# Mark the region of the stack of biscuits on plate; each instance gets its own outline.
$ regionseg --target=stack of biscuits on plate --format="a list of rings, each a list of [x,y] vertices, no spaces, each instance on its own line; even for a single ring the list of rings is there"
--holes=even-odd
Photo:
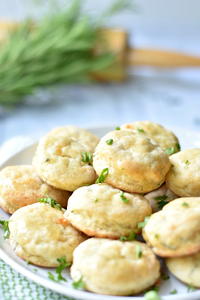
[[[8,224],[10,245],[19,257],[36,265],[46,267],[57,267],[63,258],[67,268],[71,265],[70,274],[74,282],[82,281],[86,290],[101,294],[120,295],[134,295],[151,289],[160,279],[160,258],[164,259],[169,269],[180,281],[200,288],[200,149],[192,149],[181,151],[178,139],[173,133],[160,125],[149,121],[139,121],[133,123],[125,124],[108,133],[100,139],[90,132],[73,126],[67,126],[54,129],[40,140],[34,156],[32,165],[22,165],[5,167],[0,173],[0,207],[11,215]]]

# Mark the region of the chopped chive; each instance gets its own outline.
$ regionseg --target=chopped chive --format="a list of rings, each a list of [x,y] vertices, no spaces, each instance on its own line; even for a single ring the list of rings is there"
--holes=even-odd
[[[171,294],[174,295],[172,294],[177,294],[178,293],[176,289],[173,290],[169,293]]]
[[[87,152],[82,152],[81,155],[82,159],[80,160],[85,163],[92,164],[93,159],[92,154],[93,153]]]
[[[39,202],[48,204],[52,207],[57,209],[62,210],[62,206],[58,203],[57,202],[57,201],[52,198],[48,197],[44,198],[41,198],[38,200]]]
[[[196,290],[196,288],[194,286],[190,285],[188,285],[187,292],[192,292]]]
[[[184,207],[189,207],[189,204],[187,202],[183,202],[182,205]]]
[[[140,133],[145,133],[144,129],[140,128],[137,128],[137,131]]]
[[[109,145],[112,145],[113,143],[113,139],[109,139],[105,142]]]
[[[144,294],[144,299],[147,300],[161,300],[160,296],[158,295],[157,291],[153,290],[149,291]]]
[[[144,221],[138,223],[137,226],[139,228],[144,228],[149,220],[150,219],[149,215],[148,217],[145,217]]]
[[[104,168],[101,173],[97,179],[95,183],[103,183],[105,180],[109,172],[109,169],[108,168]]]
[[[157,201],[157,205],[159,209],[162,209],[167,203],[168,205],[168,201],[165,200],[169,198],[168,197],[167,195],[162,195],[160,196],[154,197],[154,201],[155,199]]]
[[[187,159],[184,163],[187,165],[190,165],[192,163],[188,160]]]
[[[1,223],[4,233],[4,239],[8,239],[10,235],[9,225],[9,221],[5,220],[0,220],[0,225]]]
[[[142,249],[140,245],[136,245],[136,256],[137,258],[141,258],[142,256]]]
[[[116,129],[114,130],[120,130],[120,127],[118,126],[114,128]]]
[[[79,280],[75,281],[73,281],[72,286],[76,289],[84,289],[85,288],[85,284],[82,278],[82,276]]]
[[[129,202],[129,198],[128,200],[124,195],[124,191],[123,193],[122,191],[120,196],[121,200],[125,203],[128,203]]]
[[[133,232],[131,233],[127,236],[122,236],[120,237],[120,241],[130,241],[135,240],[136,236],[137,235]]]

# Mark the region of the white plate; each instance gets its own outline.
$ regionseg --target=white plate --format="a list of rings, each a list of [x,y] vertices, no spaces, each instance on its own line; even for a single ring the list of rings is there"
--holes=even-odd
[[[48,271],[53,272],[52,269],[40,268],[28,264],[16,256],[11,249],[7,241],[3,239],[3,233],[1,228],[0,231],[0,258],[1,258],[14,269],[30,279],[43,286],[61,294],[79,299],[92,300],[126,300],[130,297],[109,296],[96,294],[84,291],[75,290],[71,285],[71,280],[66,270],[65,275],[67,279],[67,282],[56,283],[48,279]],[[170,274],[170,279],[163,282],[159,292],[163,300],[185,300],[200,299],[200,291],[188,292],[187,287],[180,282],[171,275]],[[1,168],[5,166],[11,165],[31,163],[31,160],[37,144],[34,144],[25,148],[8,159],[4,163],[0,165]],[[174,131],[180,139],[182,148],[189,148],[200,147],[200,133],[176,129]],[[89,128],[89,130],[100,136],[113,129],[113,127],[100,127],[96,128]],[[0,219],[7,219],[9,216],[0,209]],[[135,300],[140,300],[144,299],[143,296],[132,296],[131,298]],[[178,291],[178,294],[170,295],[170,291],[175,289]]]

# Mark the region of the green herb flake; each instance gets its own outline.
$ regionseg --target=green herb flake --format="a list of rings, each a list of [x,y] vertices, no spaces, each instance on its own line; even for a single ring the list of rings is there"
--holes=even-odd
[[[192,292],[196,290],[196,288],[194,286],[190,285],[188,285],[187,290],[187,292]]]
[[[160,235],[159,234],[155,234],[155,238],[158,239],[160,238]]]
[[[182,205],[184,207],[189,207],[189,204],[187,202],[183,202]]]
[[[96,198],[94,201],[96,203],[100,200]]]
[[[127,236],[122,236],[120,237],[120,241],[130,241],[135,240],[136,236],[137,235],[133,232],[131,233]]]
[[[128,203],[129,202],[129,198],[128,200],[124,195],[124,193],[123,191],[120,195],[121,200],[125,203]]]
[[[148,216],[146,217],[145,218],[143,222],[139,222],[137,225],[138,228],[144,228],[149,220],[151,218]]]
[[[5,220],[0,220],[0,225],[1,223],[4,233],[4,239],[8,239],[10,235],[9,225],[9,221]]]
[[[181,147],[179,143],[176,143],[176,147],[177,151],[175,152],[179,152],[181,149]]]
[[[92,153],[88,152],[82,152],[81,155],[82,159],[81,160],[82,162],[87,163],[91,165],[93,161]]]
[[[176,294],[178,293],[176,289],[175,289],[171,291],[170,292],[171,295]]]
[[[154,197],[154,201],[155,199],[157,201],[157,205],[159,209],[162,209],[167,203],[168,205],[168,201],[165,199],[168,199],[168,196],[166,195],[162,195],[160,196]]]
[[[179,143],[176,143],[175,147],[170,147],[165,149],[165,153],[169,155],[171,155],[175,153],[180,151],[181,148]]]
[[[140,245],[136,245],[136,256],[138,259],[142,257],[142,249]]]
[[[106,140],[107,145],[112,145],[113,143],[113,139],[110,139]]]
[[[118,126],[114,128],[116,129],[114,130],[120,130],[120,127]]]
[[[103,183],[105,180],[109,172],[109,169],[108,168],[104,168],[101,173],[97,179],[95,183]]]
[[[48,278],[51,280],[56,282],[57,281],[53,273],[49,272],[48,273]]]
[[[190,165],[192,163],[188,160],[187,159],[184,163],[186,164],[184,165]]]
[[[137,131],[140,133],[145,133],[144,129],[140,128],[137,128]]]
[[[161,276],[162,279],[165,280],[169,280],[170,278],[170,276],[168,274],[164,273],[162,273]]]
[[[82,278],[82,276],[79,280],[75,281],[73,281],[72,286],[76,289],[84,289],[85,288],[85,284]]]
[[[67,262],[65,257],[64,256],[62,257],[57,259],[58,263],[59,261],[59,266],[56,268],[57,278],[58,281],[62,281],[60,280],[66,281],[66,280],[62,275],[62,271],[66,268],[70,266],[71,264]]]
[[[144,299],[147,300],[161,300],[160,296],[158,295],[157,291],[153,290],[149,291],[144,294]]]
[[[57,202],[57,201],[52,198],[48,197],[44,198],[40,198],[39,201],[39,202],[48,204],[52,207],[57,209],[62,210],[62,206],[58,203]]]

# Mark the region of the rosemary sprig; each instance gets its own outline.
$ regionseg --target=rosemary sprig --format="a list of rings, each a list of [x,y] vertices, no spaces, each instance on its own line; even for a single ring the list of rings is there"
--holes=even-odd
[[[23,101],[25,96],[33,94],[37,88],[51,86],[60,83],[70,83],[83,82],[91,80],[91,74],[105,69],[110,66],[114,61],[114,55],[107,52],[103,53],[98,53],[94,51],[97,40],[99,44],[99,26],[104,26],[89,15],[82,11],[83,0],[74,0],[71,5],[66,11],[58,10],[57,14],[52,14],[44,17],[36,24],[29,20],[18,26],[14,32],[10,33],[8,39],[0,45],[0,105],[9,105],[19,103]],[[108,10],[107,15],[119,12],[128,7],[128,1],[116,0]]]

